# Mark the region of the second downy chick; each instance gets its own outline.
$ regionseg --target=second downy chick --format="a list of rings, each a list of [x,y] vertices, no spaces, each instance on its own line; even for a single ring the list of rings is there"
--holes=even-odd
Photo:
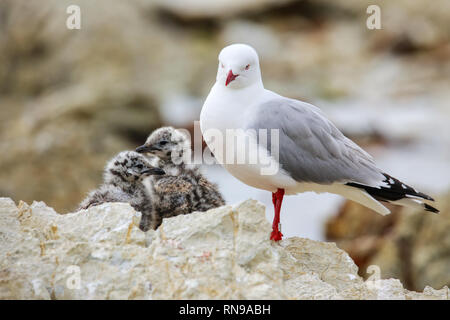
[[[181,160],[185,151],[190,150],[191,143],[189,137],[182,132],[171,127],[162,127],[151,133],[147,139],[145,144],[137,148],[136,152],[143,153],[150,157],[166,172],[166,176],[156,177],[158,176],[151,177],[151,189],[152,189],[155,208],[159,213],[157,216],[162,218],[199,211],[204,211],[221,206],[225,204],[223,198],[216,185],[207,180],[200,171],[199,166],[179,161],[174,162],[174,159]]]

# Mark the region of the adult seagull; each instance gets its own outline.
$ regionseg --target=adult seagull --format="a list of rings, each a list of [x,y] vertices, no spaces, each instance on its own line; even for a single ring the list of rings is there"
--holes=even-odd
[[[270,239],[277,241],[282,240],[282,234],[279,229],[280,213],[283,196],[309,191],[334,193],[359,203],[383,215],[389,214],[390,210],[380,202],[386,202],[406,206],[417,207],[436,213],[440,212],[430,205],[433,199],[387,174],[376,166],[371,156],[339,131],[324,115],[319,108],[304,102],[284,97],[264,88],[257,53],[252,47],[244,44],[234,44],[224,48],[220,53],[216,82],[212,88],[203,106],[200,117],[201,130],[206,142],[220,163],[235,177],[250,186],[272,192],[272,198],[275,211]],[[254,162],[247,161],[241,162],[235,161],[235,155],[239,156],[243,149],[238,149],[238,144],[225,137],[230,130],[249,139],[247,152],[251,155],[258,155],[258,161]],[[252,132],[261,132],[268,133],[275,129],[277,133],[269,139],[264,139]],[[268,165],[277,169],[270,173],[264,172]],[[217,134],[222,135],[223,139],[218,139]],[[224,140],[224,147],[219,144]]]

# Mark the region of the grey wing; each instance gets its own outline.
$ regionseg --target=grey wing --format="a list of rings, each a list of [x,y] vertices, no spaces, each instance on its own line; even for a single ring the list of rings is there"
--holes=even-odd
[[[369,185],[380,184],[384,177],[373,161],[372,157],[340,132],[322,113],[317,107],[300,101],[284,98],[278,98],[253,107],[250,112],[250,119],[247,123],[246,129],[268,129],[267,149],[274,156],[272,152],[272,144],[277,144],[277,141],[270,141],[270,129],[279,129],[279,139],[278,144],[279,150],[278,157],[281,167],[291,175],[298,182],[311,182],[325,184],[336,182],[356,182]]]

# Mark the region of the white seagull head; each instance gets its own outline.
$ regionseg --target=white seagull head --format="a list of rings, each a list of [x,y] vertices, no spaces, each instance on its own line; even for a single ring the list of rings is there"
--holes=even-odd
[[[244,44],[232,44],[222,49],[218,57],[219,62],[216,82],[230,89],[237,89],[246,87],[255,83],[262,82],[258,54],[251,46]]]

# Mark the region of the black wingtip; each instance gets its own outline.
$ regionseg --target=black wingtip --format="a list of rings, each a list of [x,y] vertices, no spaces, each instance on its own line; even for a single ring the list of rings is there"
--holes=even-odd
[[[391,176],[386,173],[383,173],[386,179],[383,181],[389,184],[390,189],[398,193],[403,193],[406,195],[410,195],[419,197],[426,200],[435,201],[432,197],[428,195],[421,192],[416,191],[415,189],[395,178]],[[393,180],[393,183],[389,182]]]
[[[437,209],[427,204],[424,204],[425,210],[431,212],[438,214],[441,212]]]
[[[345,184],[357,188],[363,189],[378,201],[383,201],[390,202],[395,204],[395,201],[402,199],[415,198],[421,198],[425,200],[434,201],[433,198],[423,193],[419,192],[395,178],[385,173],[382,174],[387,178],[383,181],[386,185],[375,187],[365,185],[351,182]],[[424,210],[438,214],[439,210],[425,203],[422,203]],[[416,199],[419,201],[421,199]]]
[[[435,201],[433,197],[432,199],[432,197],[421,192],[417,192],[417,195],[423,198],[424,199],[432,201]]]

